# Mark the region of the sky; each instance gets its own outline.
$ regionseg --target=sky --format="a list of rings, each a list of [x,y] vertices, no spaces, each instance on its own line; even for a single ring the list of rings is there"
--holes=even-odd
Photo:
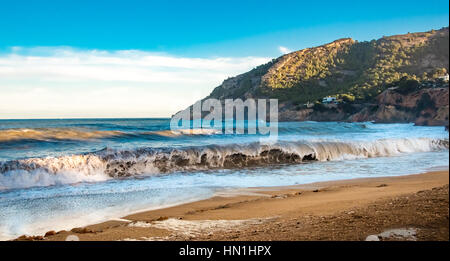
[[[339,38],[348,37],[361,41],[374,39],[387,35],[430,30],[448,26],[449,16],[449,2],[432,0],[426,1],[288,1],[201,1],[75,0],[55,1],[43,0],[1,0],[0,9],[0,118],[61,118],[168,117],[207,95],[226,78],[242,73],[285,53],[330,42]]]

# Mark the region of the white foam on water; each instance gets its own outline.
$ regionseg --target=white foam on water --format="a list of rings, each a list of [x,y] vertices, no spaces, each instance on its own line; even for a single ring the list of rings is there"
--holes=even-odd
[[[299,123],[280,123],[279,143],[269,145],[257,143],[259,136],[235,135],[217,135],[210,133],[185,134],[174,137],[143,137],[139,135],[122,136],[109,143],[103,141],[99,143],[73,143],[68,147],[63,143],[52,144],[45,147],[43,142],[24,150],[3,143],[0,152],[0,158],[4,159],[0,164],[0,239],[12,239],[23,234],[41,235],[50,230],[69,229],[118,218],[137,212],[174,205],[207,198],[224,189],[281,186],[336,180],[373,177],[394,176],[419,173],[436,169],[448,169],[448,133],[437,127],[418,127],[410,124],[328,123],[303,122]],[[107,128],[119,122],[107,122]],[[125,129],[128,133],[129,122],[125,121]],[[195,145],[190,147],[181,147],[187,144]],[[111,144],[116,145],[100,151]],[[33,159],[28,155],[36,155]],[[66,148],[72,148],[69,153]]]
[[[212,169],[226,169],[284,164],[292,164],[315,161],[339,161],[366,158],[395,156],[405,153],[427,152],[443,150],[448,150],[448,140],[428,138],[405,138],[401,139],[381,139],[370,141],[313,141],[281,142],[271,145],[267,145],[258,143],[202,146],[179,149],[152,149],[152,148],[129,151],[106,150],[91,154],[41,158],[34,158],[0,163],[0,189],[26,188],[36,186],[45,186],[86,182],[104,181],[113,178],[169,173],[180,171],[198,171]]]

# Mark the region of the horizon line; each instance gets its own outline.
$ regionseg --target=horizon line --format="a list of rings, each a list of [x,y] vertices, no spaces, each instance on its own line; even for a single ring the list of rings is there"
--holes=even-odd
[[[57,117],[59,118],[0,118],[0,121],[13,120],[87,120],[92,119],[96,120],[111,119],[171,119],[171,117],[70,117],[66,118],[62,117]]]

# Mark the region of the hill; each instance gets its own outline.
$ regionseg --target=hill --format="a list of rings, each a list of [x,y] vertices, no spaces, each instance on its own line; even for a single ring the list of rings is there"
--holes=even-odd
[[[434,81],[448,72],[449,64],[449,27],[437,30],[384,37],[377,40],[359,42],[349,38],[340,39],[321,46],[296,51],[277,58],[246,73],[227,79],[219,86],[215,88],[207,98],[225,99],[268,98],[278,98],[280,104],[281,120],[353,120],[359,117],[351,117],[361,106],[355,106],[347,108],[347,112],[338,117],[316,117],[310,112],[304,112],[306,103],[320,103],[323,97],[334,96],[352,105],[378,103],[378,96],[388,89],[393,87],[403,82],[414,81],[420,86],[425,86],[427,82]]]
[[[265,97],[278,98],[281,102],[288,101],[298,104],[315,101],[329,95],[347,96],[351,99],[360,100],[370,100],[387,88],[390,83],[400,80],[404,76],[414,79],[424,80],[433,78],[446,72],[449,66],[449,29],[447,27],[440,30],[434,30],[426,32],[392,36],[366,42],[358,42],[348,38],[342,39],[317,47],[300,50],[282,56],[256,68],[248,72],[226,80],[211,93],[209,97],[218,99],[231,98],[261,98]]]

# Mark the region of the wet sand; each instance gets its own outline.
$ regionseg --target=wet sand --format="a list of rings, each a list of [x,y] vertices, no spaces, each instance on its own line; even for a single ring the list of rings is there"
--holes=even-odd
[[[282,187],[258,188],[224,191],[212,198],[168,208],[149,211],[126,216],[121,219],[60,232],[49,231],[45,237],[21,237],[20,240],[66,240],[68,236],[77,236],[72,238],[83,240],[365,240],[370,235],[372,240],[449,240],[449,170],[404,176],[357,179],[317,183]]]

